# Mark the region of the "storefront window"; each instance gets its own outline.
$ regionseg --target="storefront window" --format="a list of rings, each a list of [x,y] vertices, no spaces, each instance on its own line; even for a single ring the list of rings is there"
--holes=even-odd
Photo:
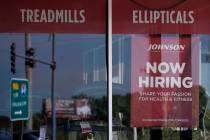
[[[209,19],[207,15],[208,11],[205,7],[210,4],[206,1],[200,1],[200,3],[193,1],[168,1],[162,0],[156,1],[134,0],[125,0],[121,1],[117,0],[113,0],[113,41],[112,45],[113,57],[113,139],[127,139],[162,140],[175,139],[175,140],[208,139],[208,121],[209,79],[208,68],[209,56],[209,28],[208,30]],[[124,72],[119,79],[123,79],[123,83],[117,82],[116,78],[119,74],[119,70]],[[123,55],[123,60],[119,57]],[[118,51],[123,49],[127,51]]]
[[[0,80],[2,84],[0,88],[1,95],[0,96],[2,109],[0,109],[0,139],[27,140],[32,140],[36,139],[43,140],[47,139],[54,140],[85,140],[89,139],[108,140],[108,102],[107,85],[106,26],[106,0],[76,1],[71,1],[66,0],[60,1],[36,1],[32,2],[21,0],[22,1],[3,2],[1,6],[0,23]]]
[[[124,41],[124,49],[130,50],[124,52],[123,56],[125,56],[124,69],[129,71],[123,75],[128,81],[124,83],[131,83],[127,85],[122,85],[113,83],[113,137],[116,138],[132,139],[136,136],[137,139],[157,139],[158,136],[160,140],[161,139],[168,139],[172,138],[177,139],[185,139],[191,137],[194,139],[202,138],[204,137],[208,138],[208,135],[206,133],[208,130],[208,101],[207,103],[209,97],[208,92],[208,72],[207,63],[202,62],[201,57],[203,55],[202,51],[205,47],[202,45],[208,43],[207,39],[208,35],[184,35],[186,36],[176,34],[148,35],[137,34],[133,35],[114,35],[113,41],[113,56],[116,56],[117,54],[114,50],[115,47],[120,47],[115,42],[119,41]],[[188,97],[179,100],[183,100],[182,103],[175,101],[171,104],[167,99],[159,98],[147,99],[149,98],[142,95],[138,95],[138,100],[142,101],[141,105],[133,104],[132,95],[132,81],[135,71],[135,65],[138,64],[142,66],[138,70],[141,76],[146,75],[146,69],[144,66],[145,60],[147,60],[155,62],[159,61],[164,62],[176,62],[174,61],[182,62],[182,61],[186,62],[189,56],[183,54],[183,52],[170,52],[169,56],[167,50],[162,50],[159,56],[156,54],[157,50],[153,52],[147,53],[148,49],[160,49],[161,47],[154,47],[145,44],[150,44],[151,42],[158,43],[163,45],[170,44],[181,44],[185,43],[185,47],[188,45],[192,46],[188,55],[192,55],[190,61],[188,65],[188,71],[184,70],[184,74],[185,73],[189,72],[189,67],[194,67],[191,70],[192,74],[194,73],[195,82],[199,82],[199,99],[200,103],[196,105],[194,109],[199,106],[199,114],[196,114],[198,119],[199,127],[194,127],[190,129],[186,127],[178,126],[180,127],[173,127],[179,125],[183,125],[180,121],[180,123],[161,122],[160,124],[156,122],[155,124],[149,123],[144,123],[139,125],[146,125],[143,127],[131,127],[133,121],[138,121],[133,123],[137,125],[144,115],[148,114],[147,118],[148,117],[159,117],[159,121],[161,116],[166,119],[180,117],[178,118],[186,117],[183,112],[178,113],[186,107],[185,113],[189,109],[191,105],[187,105],[186,102]],[[170,77],[170,73],[161,73],[162,77]],[[170,92],[181,92],[181,90],[176,88],[170,90]],[[140,114],[138,116],[138,112],[132,114],[132,111],[136,111],[133,109],[138,109],[138,105]],[[113,66],[115,61],[119,61],[117,58],[113,57]],[[161,91],[162,93],[170,88],[164,89],[162,86]],[[150,101],[155,102],[153,105],[145,103]],[[196,75],[201,75],[200,79],[196,79]],[[192,97],[192,101],[198,99],[198,97]],[[154,94],[151,92],[157,92],[150,89],[150,94]],[[175,112],[169,110],[172,106]],[[146,84],[146,82],[138,83],[139,84]],[[189,114],[193,115],[193,110]],[[148,127],[147,125],[152,125],[157,125]],[[167,49],[165,46],[161,49]],[[170,115],[165,118],[164,115]],[[200,133],[205,133],[204,135],[200,135]],[[188,118],[192,119],[192,115]],[[162,85],[167,86],[167,83]],[[200,70],[199,74],[197,70]],[[159,114],[161,111],[163,114]],[[151,78],[149,81],[152,82]],[[194,123],[191,122],[190,125]],[[184,59],[182,58],[184,55]],[[167,114],[167,110],[169,111]],[[155,88],[155,82],[154,85]]]
[[[71,139],[85,139],[87,132],[92,134],[99,139],[107,139],[107,94],[105,76],[106,78],[105,51],[105,35],[86,35],[56,34],[55,39],[55,44],[56,48],[55,53],[57,66],[55,73],[55,84],[56,106],[57,134],[58,140]],[[45,125],[49,136],[50,136],[51,124],[51,93],[50,91],[51,87],[50,83],[51,79],[50,67],[36,62],[33,70],[31,86],[32,86],[31,101],[32,106],[30,112],[33,117],[33,130],[38,130]],[[10,104],[9,85],[10,77],[14,77],[10,74],[10,62],[9,46],[11,45],[11,41],[16,43],[16,54],[24,54],[24,34],[19,33],[9,34],[10,33],[1,34],[1,44],[5,47],[2,47],[1,63],[4,64],[1,68],[1,80],[4,84],[1,89],[2,95],[2,100],[1,105],[6,107],[1,109],[1,116],[7,120],[4,125],[2,124],[1,128],[11,130],[11,125],[13,125],[13,132],[18,133],[17,125],[18,127],[18,122],[10,123]],[[35,57],[47,62],[51,61],[52,34],[31,34],[31,45],[36,50]],[[21,77],[25,77],[25,62],[23,59],[16,57],[16,72],[15,77]],[[88,124],[88,130],[82,130],[81,125],[83,122]],[[89,51],[98,54],[96,50],[100,50],[100,56],[91,54],[87,55]],[[84,79],[85,72],[89,79]],[[96,73],[102,71],[104,69],[104,73]],[[26,130],[26,122],[23,129]],[[92,67],[98,66],[96,70]],[[91,63],[95,65],[86,65]],[[8,60],[7,64],[4,60]],[[97,79],[95,80],[89,80],[91,79]],[[95,73],[94,75],[90,73]]]
[[[92,0],[86,1],[82,0],[72,1],[67,0],[44,2],[40,0],[32,1],[21,0],[12,2],[6,1],[0,5],[0,104],[0,139],[29,140],[27,139],[78,140],[106,140],[112,136],[112,140],[166,140],[170,139],[179,140],[185,140],[210,139],[209,133],[210,129],[210,109],[209,105],[210,79],[210,33],[209,24],[210,2],[206,0],[189,0],[160,0],[156,1],[140,0]],[[108,9],[112,7],[112,14]],[[110,80],[109,73],[112,77]]]

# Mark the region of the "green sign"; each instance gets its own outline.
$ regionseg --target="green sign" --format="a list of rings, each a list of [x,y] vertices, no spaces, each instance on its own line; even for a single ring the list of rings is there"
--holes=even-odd
[[[29,83],[27,79],[22,79],[12,78],[11,81],[11,93],[10,100],[11,98],[10,106],[11,104],[10,113],[10,117],[11,121],[23,120],[27,120],[29,117]]]

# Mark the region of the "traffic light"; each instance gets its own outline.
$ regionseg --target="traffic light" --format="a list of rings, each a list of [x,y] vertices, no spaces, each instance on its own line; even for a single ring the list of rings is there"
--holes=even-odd
[[[10,47],[10,51],[11,65],[11,71],[14,75],[16,72],[16,67],[15,69],[16,61],[16,56],[15,47],[15,43],[12,43]]]
[[[35,67],[35,59],[34,61],[35,49],[33,48],[28,48],[30,49],[26,50],[26,57],[27,57],[25,61],[25,64],[32,68]]]

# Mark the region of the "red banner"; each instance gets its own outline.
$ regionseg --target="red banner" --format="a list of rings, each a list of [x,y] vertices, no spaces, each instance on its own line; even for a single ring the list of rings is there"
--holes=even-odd
[[[33,0],[35,1],[27,0],[2,0],[0,7],[0,32],[53,32],[76,33],[105,33],[106,29],[106,1],[104,0],[52,0],[54,1],[46,0]]]
[[[39,0],[34,1],[22,0],[3,0],[0,6],[0,32],[53,32],[76,33],[105,33],[106,26],[106,0],[62,0],[58,1],[58,0],[51,1],[47,0],[43,1]],[[199,2],[196,0],[148,0],[113,0],[113,34],[119,34],[136,33],[141,34],[145,33],[158,34],[162,33],[177,34],[210,34],[209,24],[210,26],[210,0],[200,0]]]
[[[209,27],[210,23],[210,0],[198,0],[200,1],[194,0],[113,0],[113,33],[124,34],[124,33],[141,34],[149,34],[147,33],[154,34],[210,34],[210,29]]]
[[[184,127],[193,128],[198,127],[199,87],[198,89],[199,81],[199,51],[200,47],[199,45],[200,39],[197,37],[193,37],[190,35],[182,36],[170,35],[166,36],[162,35],[140,35],[138,36],[132,36],[132,42],[131,83],[131,125],[135,127]]]

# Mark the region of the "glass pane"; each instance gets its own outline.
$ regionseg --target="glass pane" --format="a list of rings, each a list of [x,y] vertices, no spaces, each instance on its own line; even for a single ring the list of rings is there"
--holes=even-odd
[[[160,138],[167,139],[171,137],[168,133],[174,132],[174,137],[180,137],[181,134],[180,129],[184,130],[188,127],[182,127],[182,125],[187,125],[191,128],[197,130],[196,123],[201,123],[201,117],[199,122],[196,121],[199,112],[195,112],[198,106],[198,104],[194,101],[198,100],[197,92],[184,90],[180,86],[190,86],[190,81],[185,85],[182,80],[182,83],[173,83],[175,77],[186,78],[184,75],[188,75],[188,70],[184,70],[183,61],[188,67],[194,67],[191,71],[195,88],[199,79],[198,66],[201,66],[202,74],[201,80],[200,95],[202,90],[206,95],[202,98],[208,97],[207,90],[208,86],[204,85],[207,81],[208,78],[204,79],[204,74],[207,75],[205,71],[208,68],[203,68],[203,64],[199,62],[199,58],[202,54],[199,53],[203,46],[200,46],[203,35],[199,35],[185,36],[161,34],[163,35],[135,35],[114,35],[113,44],[113,50],[121,45],[115,45],[117,41],[125,41],[123,48],[128,50],[121,55],[126,56],[124,60],[124,69],[128,72],[124,74],[122,79],[126,79],[123,84],[115,83],[113,82],[113,126],[113,136],[118,137],[122,137],[120,131],[124,130],[123,135],[126,134],[127,139],[133,138],[136,128],[129,127],[133,125],[144,125],[145,127],[137,129],[138,139],[152,137],[153,133],[156,136],[155,132],[161,132]],[[155,69],[145,67],[146,62],[154,62],[150,64],[156,64],[160,59],[162,63],[158,64],[169,63],[171,67],[173,63],[177,65],[179,64],[174,62],[180,62],[180,68],[183,67],[183,74],[180,70],[180,74],[172,76],[170,81],[169,79],[173,72],[167,74],[164,67],[161,68],[158,75],[151,74],[149,78],[146,71]],[[184,56],[184,61],[183,58],[184,52],[177,52],[177,50],[168,54],[166,47],[161,47],[162,51],[157,53],[158,47],[146,45],[151,41],[155,42],[159,41],[163,44],[185,44],[185,50],[188,42],[191,47],[189,54],[191,58],[188,64],[187,63],[189,56]],[[139,75],[137,84],[138,88],[135,87],[135,70],[137,66]],[[151,78],[155,78],[157,77],[162,79],[165,78],[165,82],[161,84]],[[134,95],[135,91],[142,87],[144,88],[138,92],[139,95]],[[186,122],[180,118],[189,118],[191,119]],[[179,118],[179,123],[175,122],[171,123],[173,120]],[[161,90],[154,90],[154,88],[161,86]],[[154,49],[148,53],[147,54],[148,49]],[[116,66],[113,62],[113,70]],[[164,78],[160,78],[159,74],[160,74]],[[202,102],[200,98],[200,108]],[[183,113],[184,110],[189,113]],[[156,126],[150,127],[151,124]],[[114,51],[112,55],[116,55]],[[150,122],[154,120],[154,124]],[[188,109],[192,107],[191,111]],[[163,129],[160,131],[159,127]],[[145,79],[150,78],[148,81]],[[180,48],[176,47],[181,50],[181,45]],[[136,113],[135,110],[139,110]],[[156,70],[158,71],[158,66]],[[205,106],[206,102],[204,102]],[[114,71],[113,76],[114,78]],[[149,118],[151,119],[144,119]]]
[[[60,1],[48,1],[44,2],[40,0],[30,2],[22,0],[11,3],[7,0],[0,5],[0,13],[8,13],[6,14],[0,14],[0,80],[2,84],[0,87],[0,104],[2,107],[0,110],[0,139],[29,140],[36,139],[43,140],[47,139],[54,140],[85,140],[89,139],[108,140],[108,104],[107,84],[106,31],[106,0],[95,0],[85,1],[81,0],[73,1],[64,0]],[[54,93],[55,100],[53,105],[52,93]],[[29,84],[29,90],[26,83],[20,83],[23,81]],[[23,119],[23,114],[30,114],[29,116],[25,115]],[[54,111],[56,118],[53,118]],[[52,58],[54,53],[55,60]],[[52,84],[54,78],[54,87]],[[54,69],[54,74],[51,73]],[[30,100],[28,101],[28,95]]]
[[[157,1],[135,0],[113,0],[113,46],[112,50],[113,54],[113,65],[112,69],[113,73],[113,139],[142,140],[166,140],[170,139],[177,140],[188,140],[209,139],[209,113],[208,115],[209,107],[208,103],[209,97],[209,69],[208,65],[209,61],[209,32],[208,28],[209,24],[209,9],[203,8],[210,4],[207,0],[198,2],[194,0],[190,1],[171,1],[161,0]]]
[[[106,74],[105,35],[92,35],[88,34],[84,35],[80,34],[76,35],[70,34],[56,34],[55,39],[55,53],[56,59],[55,82],[57,129],[57,136],[59,140],[66,139],[86,139],[88,133],[93,133],[96,138],[107,140],[107,105]],[[51,83],[51,71],[50,66],[36,62],[33,71],[31,86],[32,90],[31,96],[32,100],[32,107],[30,112],[33,117],[33,131],[38,130],[45,125],[50,137],[51,123]],[[1,116],[8,121],[0,127],[10,129],[11,127],[10,116],[9,87],[10,76],[15,77],[10,74],[10,61],[9,46],[11,45],[11,41],[16,43],[16,53],[24,56],[24,34],[10,34],[4,33],[6,34],[1,34],[2,54],[0,59],[2,64],[1,69],[1,80],[4,84],[1,89],[2,99],[1,105],[6,107],[1,109]],[[35,56],[36,58],[51,64],[52,34],[31,34],[32,47],[35,49]],[[16,60],[16,78],[25,78],[25,60],[17,57]],[[13,122],[13,132],[16,133],[18,129],[15,127],[21,127],[17,122]],[[87,123],[87,128],[82,129],[83,123]],[[26,122],[24,129],[26,129]],[[8,63],[4,61],[5,59]]]

